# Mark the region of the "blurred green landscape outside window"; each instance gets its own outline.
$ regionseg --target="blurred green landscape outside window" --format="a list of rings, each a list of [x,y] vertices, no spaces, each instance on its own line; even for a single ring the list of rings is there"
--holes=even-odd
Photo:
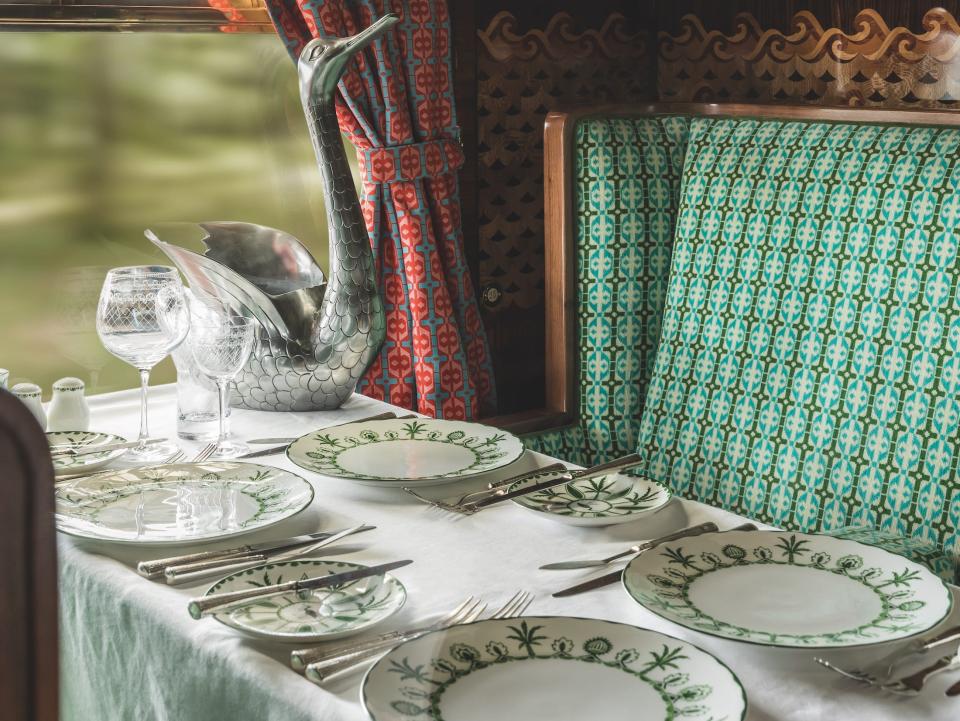
[[[201,232],[190,224],[169,229],[164,223],[192,223],[207,220],[243,220],[283,229],[305,242],[323,269],[327,269],[327,242],[322,189],[299,100],[294,66],[276,36],[255,34],[50,32],[46,33],[5,33],[0,36],[0,345],[0,367],[11,370],[10,384],[28,379],[41,385],[47,398],[53,381],[69,374],[86,380],[89,393],[132,387],[138,382],[134,369],[109,355],[100,345],[94,326],[96,303],[103,277],[109,267],[170,262],[143,237],[144,228],[155,228],[163,238],[200,248]],[[156,368],[151,383],[171,382],[176,375],[169,359]]]

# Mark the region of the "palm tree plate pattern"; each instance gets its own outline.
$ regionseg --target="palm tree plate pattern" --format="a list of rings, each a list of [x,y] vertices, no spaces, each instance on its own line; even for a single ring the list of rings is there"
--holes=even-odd
[[[577,719],[602,719],[606,721],[665,721],[681,718],[691,721],[736,721],[746,716],[746,696],[738,679],[720,660],[690,644],[660,633],[623,624],[595,619],[531,616],[505,620],[486,620],[438,631],[398,646],[377,662],[364,679],[360,697],[372,721],[405,721],[427,719],[435,721],[488,721],[492,719],[522,719],[526,721],[561,721]]]
[[[57,530],[68,534],[94,540],[143,545],[165,545],[217,540],[258,530],[293,516],[308,506],[313,498],[313,488],[306,480],[286,470],[249,463],[208,461],[200,463],[167,464],[142,468],[133,468],[61,483],[55,490]]]
[[[393,419],[350,424],[309,433],[292,443],[287,450],[288,459],[302,468],[329,476],[353,480],[369,485],[412,486],[438,484],[467,478],[503,467],[516,460],[523,454],[523,444],[518,438],[500,429],[475,423],[424,418],[420,419]]]
[[[661,509],[670,501],[672,494],[666,487],[649,479],[618,472],[593,477],[577,479],[569,483],[515,498],[514,502],[523,507],[539,513],[544,517],[572,525],[583,526],[606,526],[630,522]],[[520,487],[520,482],[509,487],[511,491]]]
[[[276,640],[296,642],[320,642],[344,637],[365,631],[382,622],[401,609],[406,599],[406,589],[393,575],[386,574],[379,577],[365,578],[342,585],[304,593],[290,593],[266,598],[214,617],[225,624],[254,636]],[[267,564],[235,573],[219,581],[208,590],[207,594],[242,590],[294,580],[301,580],[362,569],[360,564],[313,559],[299,559]]]
[[[55,475],[90,472],[94,471],[123,456],[130,449],[117,449],[110,451],[85,453],[79,456],[59,455],[52,457]],[[64,447],[69,446],[76,449],[86,451],[96,446],[124,442],[128,439],[113,434],[87,431],[53,431],[45,433],[50,446]]]
[[[857,542],[819,535],[776,531],[732,531],[703,535],[665,544],[634,558],[624,571],[623,580],[627,592],[641,605],[671,621],[694,630],[725,638],[771,646],[821,649],[860,646],[901,640],[932,629],[951,612],[952,598],[945,583],[925,567],[883,549]]]

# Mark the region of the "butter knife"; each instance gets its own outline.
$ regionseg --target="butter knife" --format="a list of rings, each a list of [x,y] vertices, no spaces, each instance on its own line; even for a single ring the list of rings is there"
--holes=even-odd
[[[270,597],[287,593],[298,593],[336,586],[369,577],[382,575],[387,572],[410,564],[413,560],[401,560],[347,572],[313,578],[297,580],[250,589],[213,594],[193,599],[188,604],[188,612],[193,619],[198,620],[204,616],[223,612]]]
[[[618,582],[622,577],[623,569],[619,569],[602,576],[580,583],[552,594],[555,597],[566,597],[601,588]],[[636,555],[663,543],[683,538],[696,536],[706,533],[719,531],[716,523],[707,522],[652,540],[638,546],[639,550]],[[728,530],[756,530],[755,524],[747,523]]]

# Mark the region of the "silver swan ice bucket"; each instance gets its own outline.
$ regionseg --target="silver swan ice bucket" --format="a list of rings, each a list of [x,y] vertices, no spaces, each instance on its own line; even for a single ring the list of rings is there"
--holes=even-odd
[[[399,21],[395,15],[385,15],[359,34],[344,38],[311,40],[299,55],[298,70],[301,99],[324,184],[330,247],[330,276],[327,280],[308,251],[298,240],[282,231],[248,223],[210,222],[199,224],[206,231],[204,255],[163,241],[150,229],[144,234],[179,267],[195,292],[211,296],[259,322],[260,328],[251,358],[236,381],[235,406],[259,410],[288,411],[328,410],[338,408],[351,394],[385,339],[384,307],[378,291],[374,260],[336,117],[334,104],[337,84],[352,57]]]

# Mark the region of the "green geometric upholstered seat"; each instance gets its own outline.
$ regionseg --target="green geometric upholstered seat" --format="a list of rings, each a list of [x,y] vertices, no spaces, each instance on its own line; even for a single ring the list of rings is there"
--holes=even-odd
[[[532,449],[582,465],[592,465],[633,451],[660,331],[660,320],[666,289],[688,121],[685,117],[663,116],[655,117],[585,119],[577,124],[574,137],[575,157],[574,200],[576,211],[579,418],[573,426],[525,437],[525,441]]]
[[[687,496],[789,529],[826,531],[857,524],[935,543],[955,556],[960,552],[960,266],[960,130],[941,128],[696,118],[691,121],[671,270],[658,353],[644,408],[637,451],[644,460],[639,470]]]

